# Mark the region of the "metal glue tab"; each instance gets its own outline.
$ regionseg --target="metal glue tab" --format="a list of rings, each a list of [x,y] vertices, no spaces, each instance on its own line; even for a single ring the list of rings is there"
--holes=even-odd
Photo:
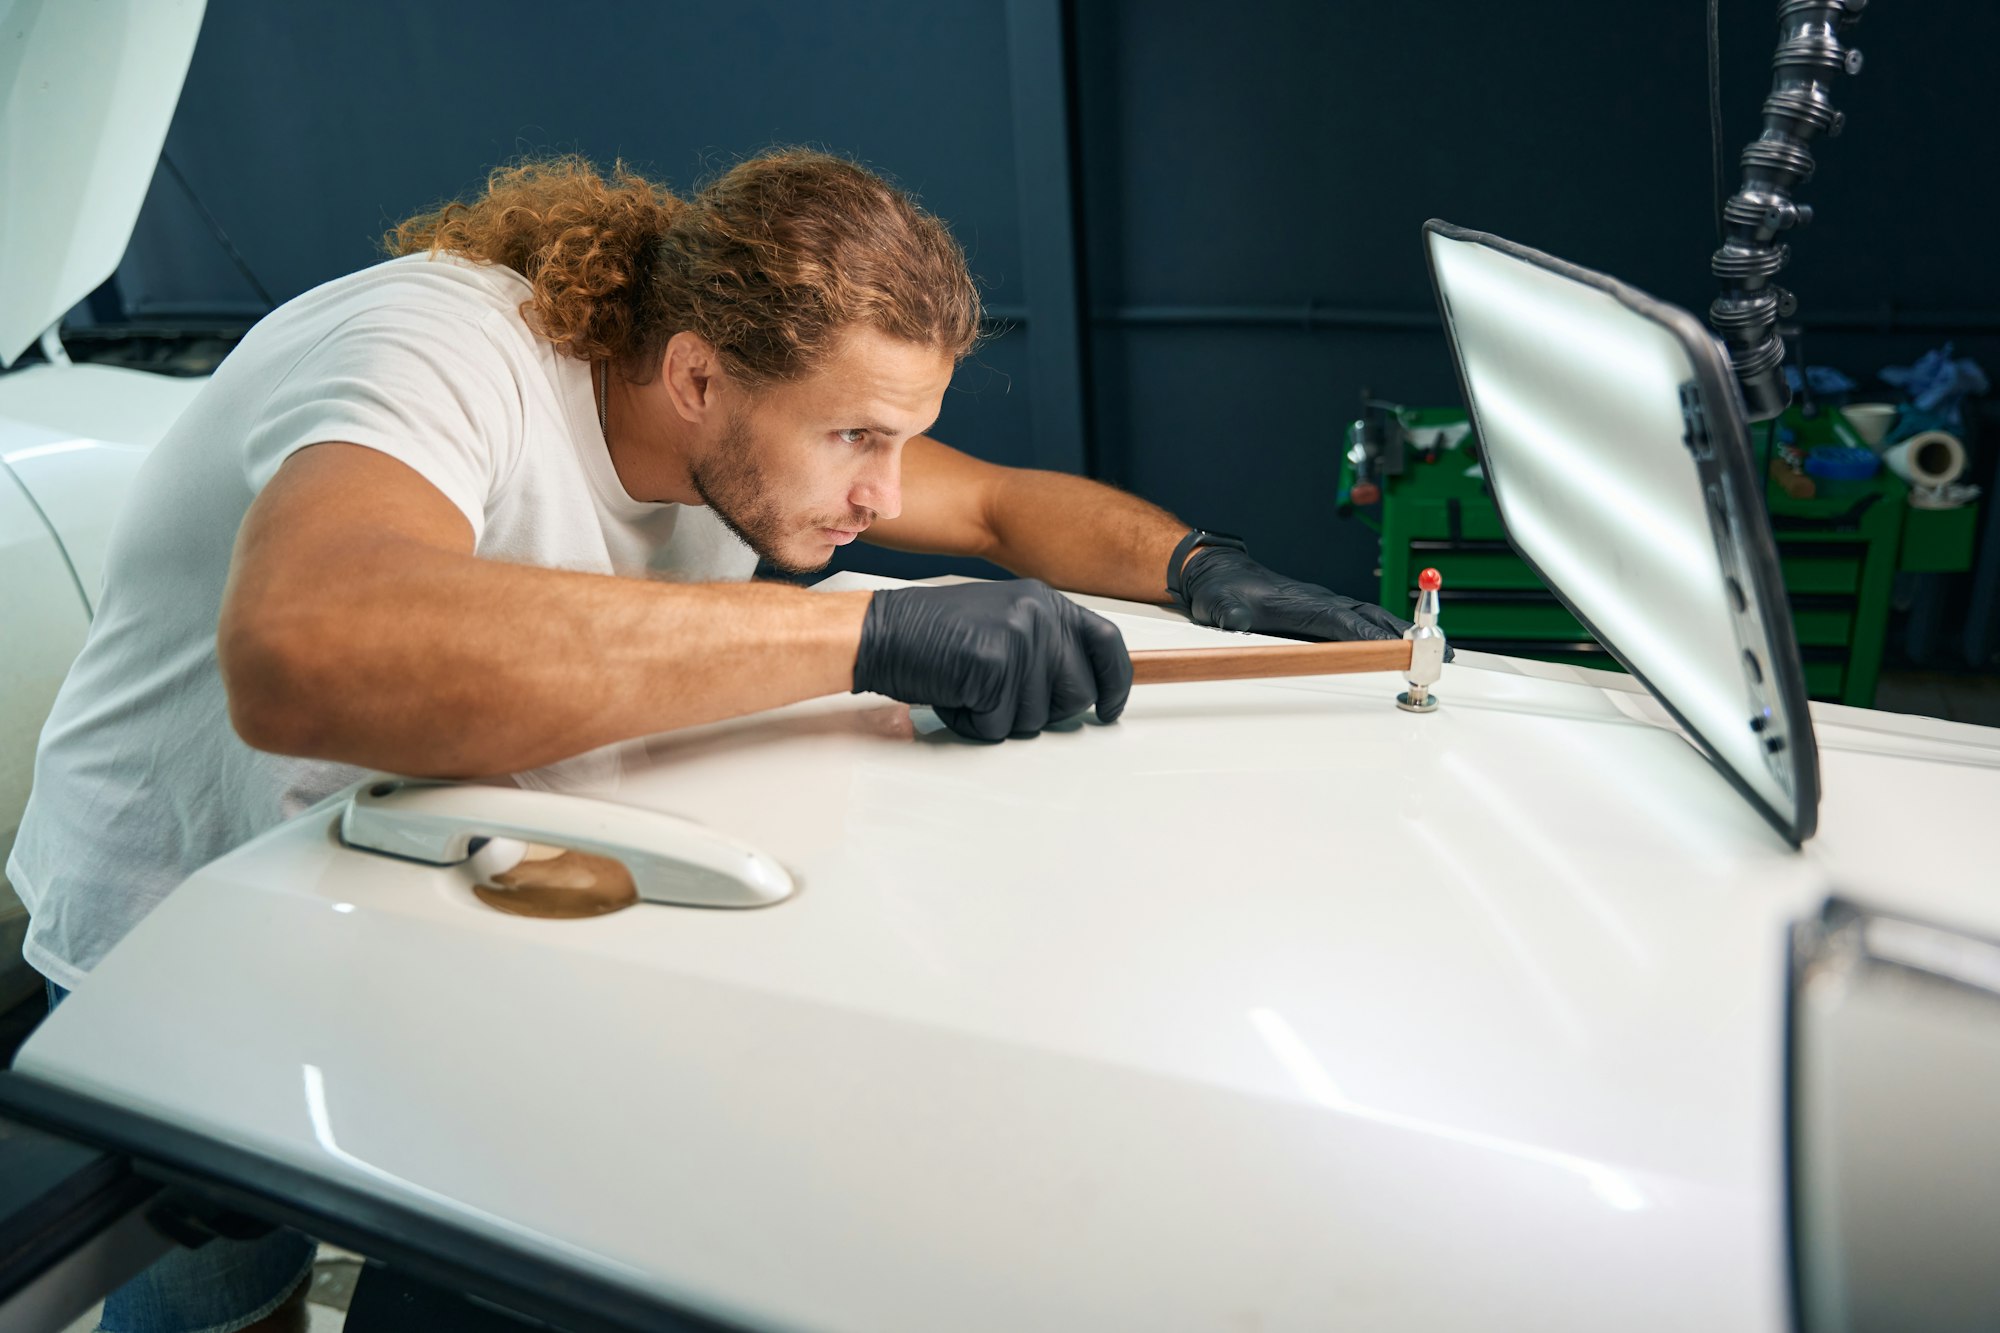
[[[1436,711],[1438,698],[1431,688],[1441,675],[1446,640],[1438,625],[1440,602],[1441,574],[1434,567],[1420,571],[1418,579],[1419,592],[1414,609],[1412,626],[1402,636],[1411,643],[1411,659],[1407,678],[1410,688],[1397,696],[1397,706],[1409,712],[1425,713]]]

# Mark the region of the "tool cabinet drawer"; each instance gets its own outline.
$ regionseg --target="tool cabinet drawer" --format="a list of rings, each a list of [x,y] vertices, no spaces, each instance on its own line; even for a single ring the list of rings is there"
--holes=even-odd
[[[1803,663],[1806,689],[1809,696],[1816,699],[1840,700],[1845,685],[1846,663],[1836,660],[1808,660]]]
[[[1780,561],[1783,579],[1788,590],[1794,593],[1819,594],[1852,594],[1858,591],[1861,582],[1862,561],[1856,557],[1827,555],[1782,549]]]
[[[1416,574],[1424,568],[1438,568],[1446,590],[1544,590],[1544,586],[1527,565],[1502,542],[1459,543],[1414,541],[1409,546],[1409,588],[1415,589]]]
[[[1448,591],[1442,594],[1441,623],[1449,626],[1453,638],[1488,638],[1538,640],[1585,640],[1591,637],[1576,618],[1554,599],[1492,601],[1473,595],[1455,597]]]
[[[1817,604],[1817,599],[1794,599],[1791,608],[1796,637],[1801,646],[1844,647],[1850,643],[1854,630],[1854,606],[1848,599],[1828,599],[1826,604]]]
[[[1408,502],[1401,510],[1407,536],[1417,539],[1459,540],[1504,542],[1505,534],[1496,509],[1489,499],[1477,498],[1465,501],[1450,499],[1421,499]]]

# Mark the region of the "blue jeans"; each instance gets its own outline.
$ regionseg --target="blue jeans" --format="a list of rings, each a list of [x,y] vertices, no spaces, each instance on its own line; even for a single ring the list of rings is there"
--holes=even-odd
[[[232,1333],[272,1313],[310,1273],[317,1247],[315,1241],[293,1230],[281,1229],[252,1242],[216,1238],[196,1249],[177,1247],[106,1297],[99,1333]],[[68,993],[49,981],[49,1006],[52,1011]]]

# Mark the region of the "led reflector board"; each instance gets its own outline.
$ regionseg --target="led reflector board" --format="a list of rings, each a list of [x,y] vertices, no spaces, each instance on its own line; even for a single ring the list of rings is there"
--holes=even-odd
[[[1736,385],[1720,345],[1693,316],[1602,275],[1496,237],[1433,221],[1424,227],[1432,273],[1491,487],[1510,543],[1595,638],[1658,697],[1712,763],[1795,845],[1810,837],[1816,825],[1819,775],[1800,661]]]

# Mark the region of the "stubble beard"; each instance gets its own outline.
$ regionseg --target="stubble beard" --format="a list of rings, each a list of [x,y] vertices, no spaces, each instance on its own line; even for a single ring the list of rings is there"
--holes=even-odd
[[[747,424],[738,416],[732,416],[718,449],[690,470],[690,480],[697,494],[727,528],[755,552],[762,561],[790,575],[805,575],[820,572],[831,562],[831,554],[811,565],[801,564],[782,554],[782,547],[796,526],[787,522],[784,512],[770,497],[765,474],[753,455]]]

